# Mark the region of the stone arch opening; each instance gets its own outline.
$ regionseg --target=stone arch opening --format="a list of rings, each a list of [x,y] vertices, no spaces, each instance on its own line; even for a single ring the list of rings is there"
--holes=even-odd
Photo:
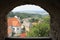
[[[26,3],[24,3],[20,4],[20,2],[18,5],[18,2],[17,4],[12,6],[8,7],[9,8],[5,10],[9,10],[5,12],[7,13],[13,9],[15,7],[19,5],[19,4],[21,5],[23,5],[21,4],[25,5]],[[40,6],[40,5],[33,3],[27,3],[32,5],[33,4]],[[7,34],[6,37],[8,36]],[[7,17],[7,14],[6,15]],[[50,15],[50,14],[49,13],[49,15]]]
[[[40,6],[49,12],[51,17],[51,25],[50,23],[51,31],[51,36],[53,40],[60,40],[60,33],[59,35],[60,31],[59,32],[60,28],[60,17],[59,19],[60,15],[59,12],[60,14],[60,6],[57,4],[59,4],[59,0],[51,1],[53,0],[46,0],[48,1],[42,0],[36,0],[38,1],[34,0],[35,1],[31,0],[26,0],[28,1],[22,0],[11,0],[5,1],[1,0],[0,2],[1,6],[0,7],[1,7],[0,14],[1,12],[0,16],[1,20],[0,19],[1,25],[2,26],[0,31],[1,31],[0,35],[3,35],[1,36],[0,36],[0,40],[4,40],[4,39],[7,35],[7,29],[6,31],[7,27],[6,21],[7,23],[6,17],[7,13],[15,7],[22,4],[31,4],[29,3],[34,4],[35,4]],[[4,4],[3,5],[3,3],[4,3]],[[2,15],[3,15],[3,16],[2,17]],[[2,33],[2,31],[3,31],[3,32]]]

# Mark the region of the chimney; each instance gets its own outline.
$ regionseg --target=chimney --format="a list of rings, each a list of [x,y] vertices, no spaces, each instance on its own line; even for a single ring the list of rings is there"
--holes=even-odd
[[[17,18],[19,17],[15,16],[13,17]]]

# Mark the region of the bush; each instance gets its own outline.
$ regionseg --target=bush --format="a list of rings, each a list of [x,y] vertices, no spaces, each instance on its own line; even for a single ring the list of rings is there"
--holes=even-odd
[[[36,25],[34,25],[31,29],[30,27],[30,32],[27,32],[27,37],[47,37],[49,34],[50,26],[49,28],[50,25],[44,22],[41,23]]]

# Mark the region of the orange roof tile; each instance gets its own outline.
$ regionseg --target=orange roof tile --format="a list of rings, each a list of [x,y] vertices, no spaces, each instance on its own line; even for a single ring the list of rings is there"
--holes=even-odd
[[[20,37],[24,37],[22,38],[26,37],[26,33],[22,33],[21,35],[20,33]]]
[[[18,19],[13,17],[14,18],[8,18],[7,20],[8,26],[17,26],[15,27],[20,26],[21,26],[21,23],[19,23]]]

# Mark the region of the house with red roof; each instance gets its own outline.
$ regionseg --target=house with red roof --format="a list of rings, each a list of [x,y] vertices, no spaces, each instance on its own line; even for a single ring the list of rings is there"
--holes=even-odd
[[[21,22],[17,16],[14,17],[8,18],[7,18],[8,30],[8,37],[15,36],[19,36],[21,32]]]
[[[26,37],[26,31],[30,32],[29,31],[30,26],[31,28],[31,24],[28,20],[30,19],[27,18],[23,20],[23,23],[21,23],[21,19],[16,16],[14,17],[7,18],[8,30],[7,34],[8,32],[8,37]]]

